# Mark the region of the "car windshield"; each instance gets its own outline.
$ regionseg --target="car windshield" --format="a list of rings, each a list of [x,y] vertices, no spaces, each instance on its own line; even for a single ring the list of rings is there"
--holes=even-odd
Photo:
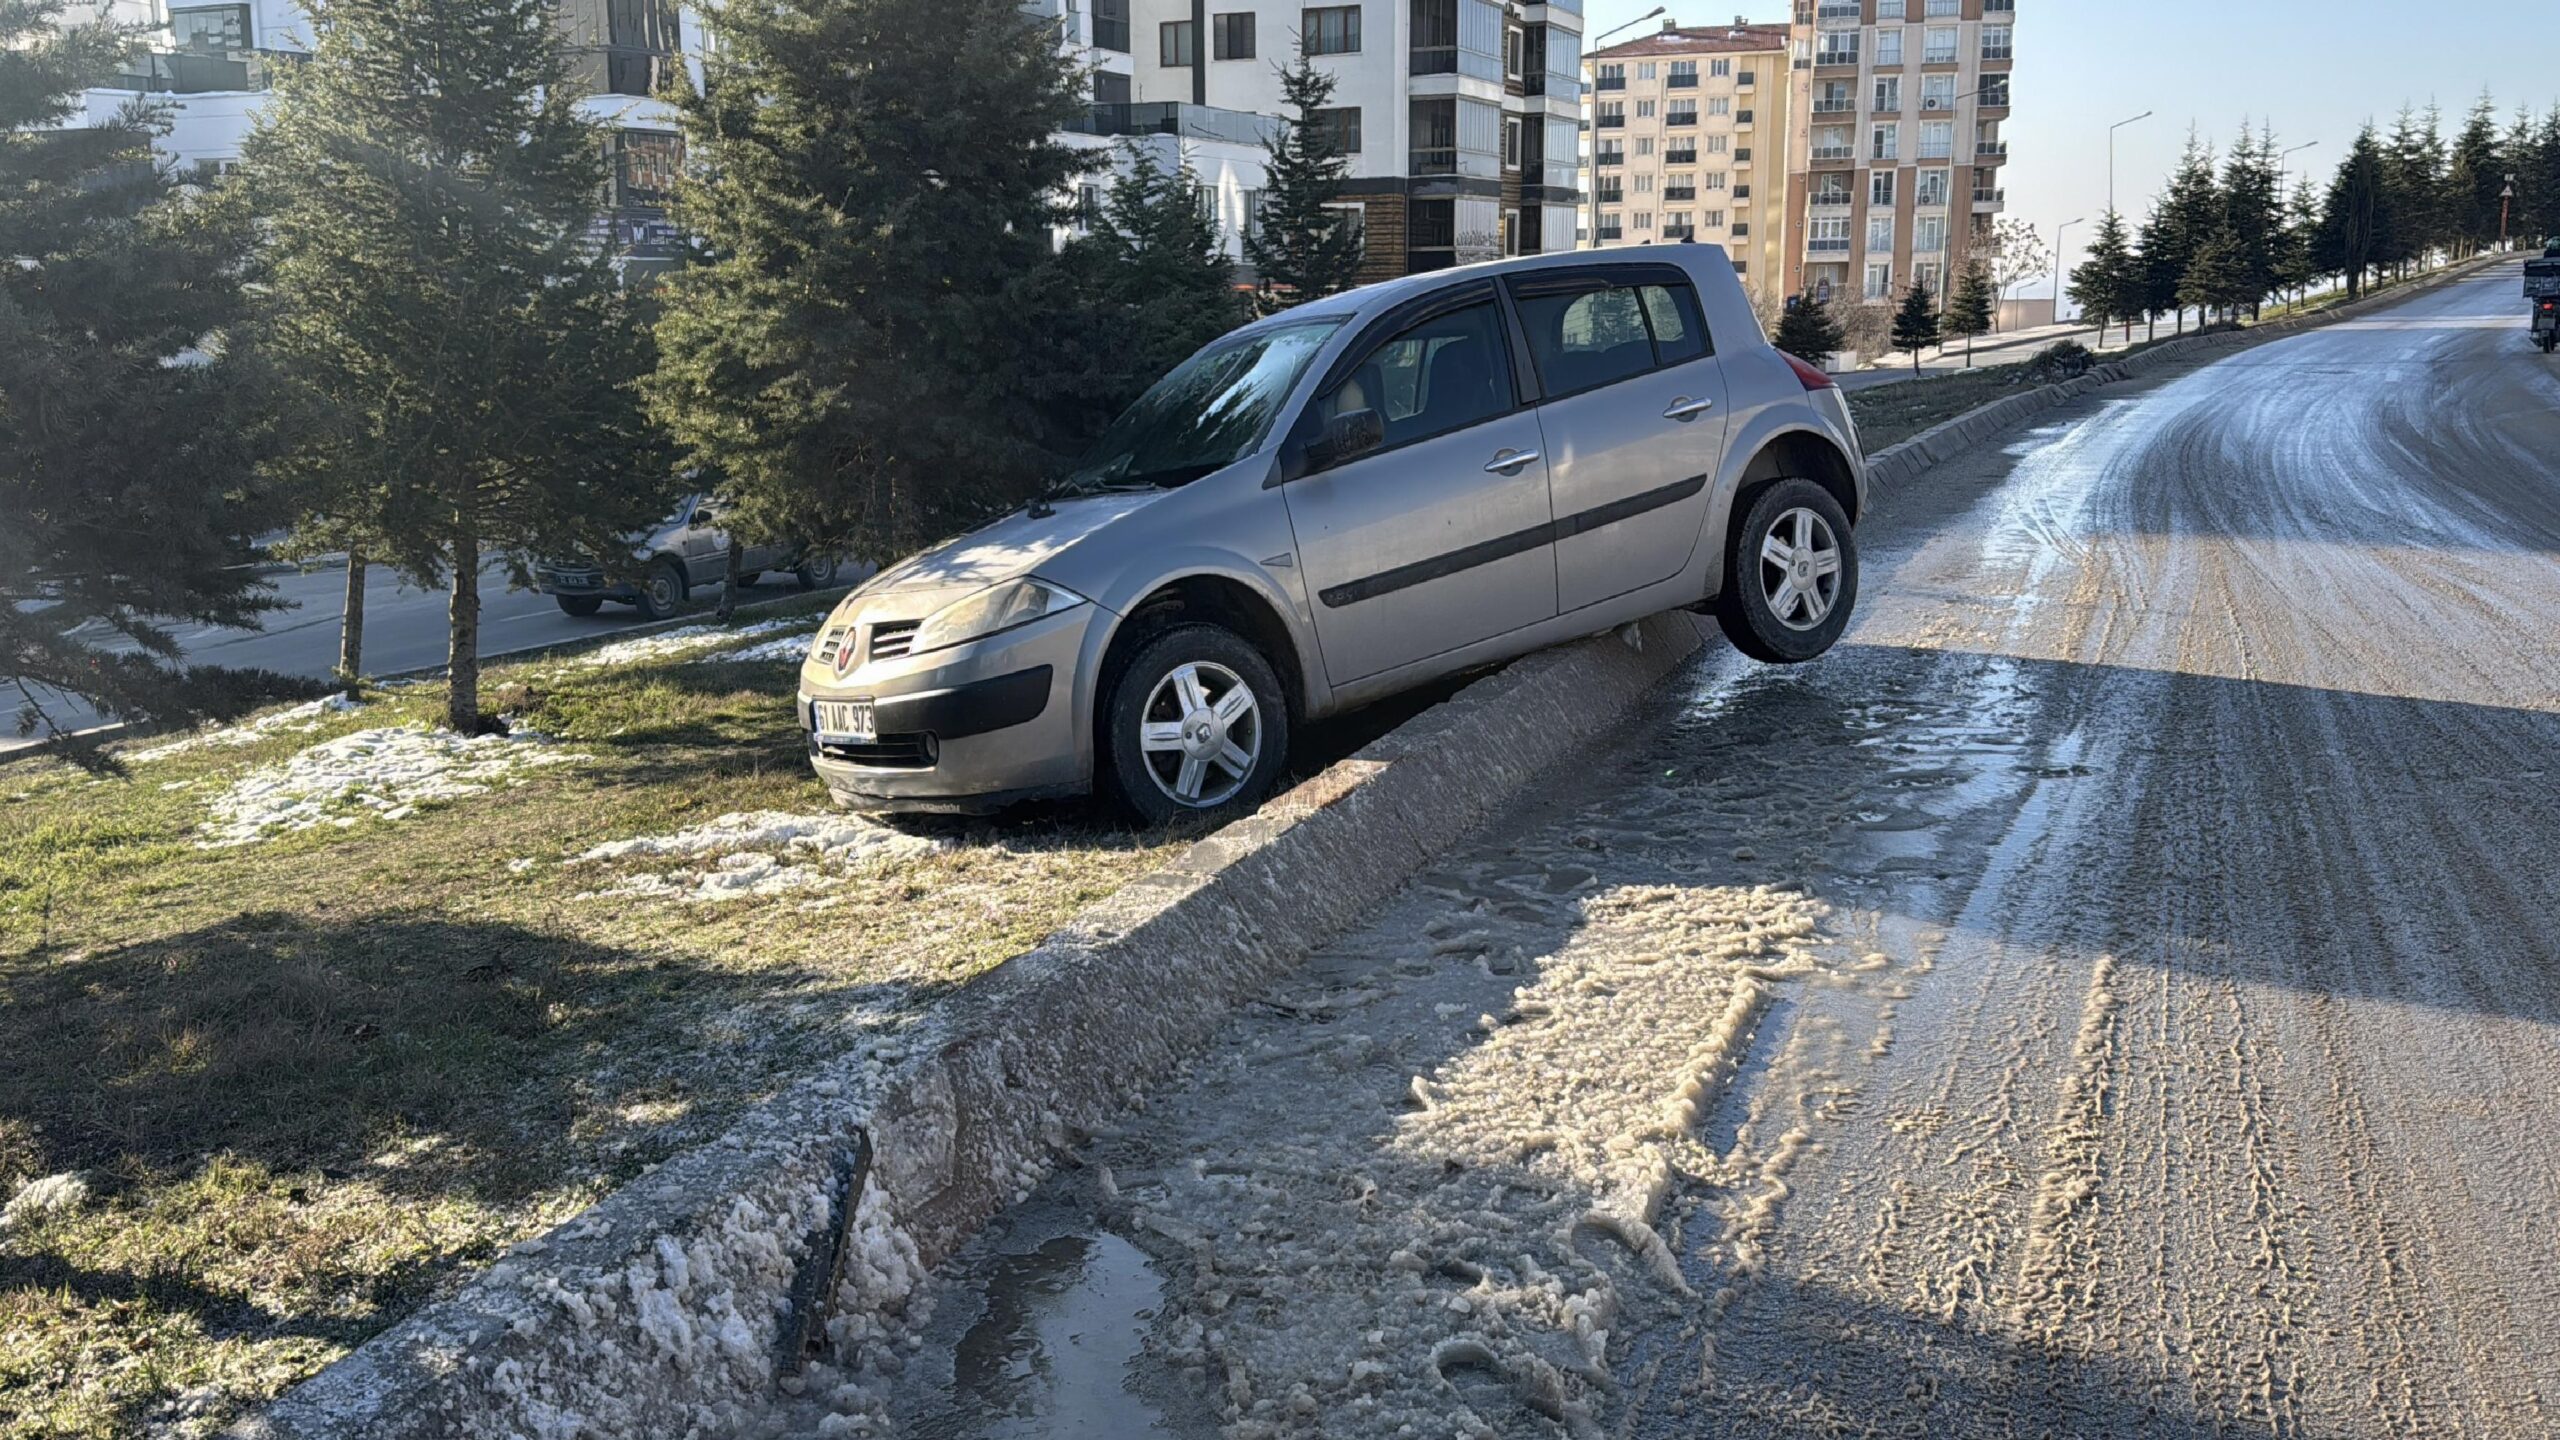
[[[1116,488],[1165,488],[1189,483],[1237,461],[1258,446],[1308,363],[1341,322],[1337,319],[1320,319],[1258,330],[1212,344],[1187,360],[1149,390],[1110,425],[1082,463],[1061,481],[1060,492]]]

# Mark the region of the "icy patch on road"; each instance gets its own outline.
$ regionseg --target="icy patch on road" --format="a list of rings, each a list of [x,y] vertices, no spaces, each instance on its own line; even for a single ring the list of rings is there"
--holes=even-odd
[[[369,815],[386,822],[407,819],[422,806],[483,794],[493,789],[521,784],[526,771],[590,760],[589,754],[557,750],[548,736],[524,729],[505,735],[464,736],[448,730],[394,727],[359,731],[306,749],[285,762],[251,771],[212,803],[212,818],[200,826],[199,848],[226,848],[256,843],[277,835],[328,825],[348,829]]]
[[[608,644],[574,657],[574,664],[588,668],[603,668],[685,658],[711,645],[780,634],[785,631],[807,632],[815,627],[815,618],[802,616],[778,619],[731,627],[709,624],[693,625]]]
[[[281,733],[315,733],[331,715],[360,711],[365,703],[343,692],[295,706],[248,722],[206,731],[169,743],[134,752],[126,758],[139,763],[160,760],[201,749],[244,747]]]
[[[947,843],[848,815],[760,811],[726,813],[713,821],[669,834],[606,842],[569,859],[570,865],[667,858],[701,859],[711,863],[662,873],[639,873],[578,898],[652,898],[701,903],[831,889],[853,874],[915,859],[947,848]]]

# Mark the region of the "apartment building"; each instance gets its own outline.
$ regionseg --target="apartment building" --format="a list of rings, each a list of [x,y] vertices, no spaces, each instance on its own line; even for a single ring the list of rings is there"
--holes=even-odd
[[[1127,47],[1130,103],[1187,105],[1270,116],[1284,111],[1279,69],[1302,51],[1337,80],[1333,104],[1324,117],[1352,164],[1341,207],[1366,238],[1365,281],[1508,255],[1570,249],[1574,241],[1582,0],[1526,5],[1509,0],[1391,0],[1311,4],[1293,0],[1091,0],[1096,48]],[[1118,73],[1107,58],[1101,77]]]
[[[1739,18],[1729,26],[1685,27],[1667,22],[1659,32],[1595,51],[1587,57],[1585,113],[1590,126],[1581,239],[1588,248],[1694,241],[1723,245],[1755,299],[1781,284],[1788,173],[1785,141],[1792,77],[1789,61],[1790,26],[1749,24]]]
[[[1978,236],[1987,232],[2005,206],[2000,176],[2006,159],[2015,0],[1796,0],[1790,61],[1796,76],[1788,138],[1791,205],[1784,248],[1785,293],[1888,304],[1915,280],[1942,298]]]
[[[148,34],[148,44],[115,83],[86,93],[89,123],[105,120],[142,95],[164,110],[169,128],[157,145],[184,170],[215,174],[236,163],[257,113],[269,97],[272,67],[296,61],[309,52],[310,17],[297,0],[234,0],[227,4],[193,0],[112,0],[107,17]],[[681,55],[699,55],[702,36],[693,13],[673,0],[556,0],[585,96],[581,108],[609,131],[612,163],[610,199],[602,225],[631,268],[645,270],[671,264],[679,251],[667,209],[682,152],[672,109],[654,96],[659,80]],[[65,20],[86,20],[88,13],[66,13]]]

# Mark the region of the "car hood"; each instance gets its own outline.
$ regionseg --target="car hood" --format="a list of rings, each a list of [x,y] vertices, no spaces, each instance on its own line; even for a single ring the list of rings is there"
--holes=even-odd
[[[864,596],[925,590],[971,590],[1025,575],[1074,544],[1115,521],[1163,498],[1169,490],[1096,495],[1058,500],[1038,514],[1018,509],[991,523],[895,565],[864,587]]]

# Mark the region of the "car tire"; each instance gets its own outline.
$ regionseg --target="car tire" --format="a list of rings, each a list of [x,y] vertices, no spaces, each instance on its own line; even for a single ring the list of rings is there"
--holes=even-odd
[[[1106,762],[1106,791],[1151,827],[1180,822],[1214,827],[1251,812],[1269,794],[1285,769],[1290,731],[1287,697],[1270,661],[1244,638],[1214,623],[1182,623],[1143,640],[1106,678],[1099,749]]]
[[[1738,651],[1765,664],[1796,664],[1812,660],[1829,650],[1848,626],[1857,596],[1859,570],[1853,532],[1839,503],[1820,483],[1788,477],[1749,494],[1738,522],[1729,527],[1723,583],[1714,608],[1721,627]]]
[[[832,558],[805,561],[796,567],[792,573],[802,591],[815,591],[833,583],[840,569],[840,561]]]
[[[688,591],[688,583],[683,568],[672,559],[661,559],[651,564],[641,578],[637,589],[636,606],[642,616],[653,621],[670,619],[680,611]]]
[[[599,613],[603,602],[602,597],[562,595],[556,597],[558,607],[567,615],[580,618],[593,617]]]

